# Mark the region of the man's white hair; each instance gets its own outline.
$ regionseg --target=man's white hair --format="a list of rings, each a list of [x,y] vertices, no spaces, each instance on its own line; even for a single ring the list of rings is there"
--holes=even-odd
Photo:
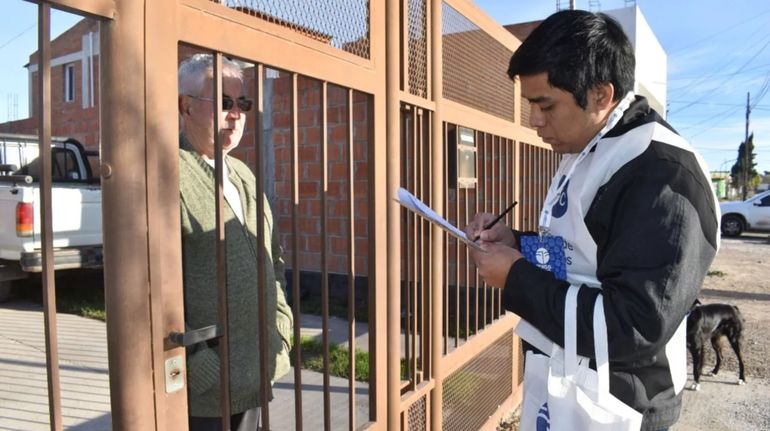
[[[180,65],[178,71],[178,91],[180,95],[187,95],[200,96],[204,86],[205,78],[213,78],[213,68],[214,58],[212,54],[198,53],[184,60]],[[243,80],[242,69],[236,62],[223,56],[222,67],[222,75],[228,77],[236,77]]]

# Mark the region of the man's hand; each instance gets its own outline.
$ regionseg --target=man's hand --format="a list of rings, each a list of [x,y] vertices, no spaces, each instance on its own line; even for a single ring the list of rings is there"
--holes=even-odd
[[[478,213],[465,228],[466,235],[472,240],[479,236],[478,242],[484,250],[482,251],[469,247],[471,257],[477,266],[479,274],[488,285],[499,288],[503,288],[509,271],[514,262],[523,257],[519,252],[515,237],[511,229],[500,221],[488,229],[483,228],[496,218],[495,214],[485,213]]]
[[[466,227],[465,230],[466,236],[473,241],[478,236],[481,242],[501,244],[513,248],[517,248],[516,240],[510,228],[505,225],[502,221],[497,223],[489,229],[486,230],[483,228],[497,217],[493,214],[487,213],[478,213]]]
[[[469,248],[471,257],[477,266],[479,274],[488,285],[498,288],[504,288],[507,277],[511,267],[522,255],[515,249],[499,243],[489,243],[481,241],[481,245],[484,250]]]

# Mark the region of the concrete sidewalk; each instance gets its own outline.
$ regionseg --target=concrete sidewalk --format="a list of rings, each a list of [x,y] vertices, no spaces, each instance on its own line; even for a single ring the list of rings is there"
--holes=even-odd
[[[0,429],[12,431],[45,431],[50,429],[49,421],[43,313],[38,305],[22,302],[16,302],[0,306]],[[65,429],[86,431],[110,429],[110,404],[105,323],[66,314],[57,314],[60,370],[62,419]]]
[[[0,430],[17,431],[46,431],[50,429],[49,423],[43,315],[40,306],[23,301],[0,305]],[[80,431],[102,431],[111,429],[109,382],[105,323],[72,315],[57,313],[63,425],[65,429]],[[320,430],[324,428],[323,399],[323,374],[302,369],[302,413],[303,430]],[[293,370],[274,384],[274,398],[270,405],[270,428],[274,430],[295,430],[295,415],[294,374]],[[346,429],[348,425],[348,379],[330,377],[330,409],[331,429]],[[356,426],[368,421],[368,385],[358,382],[356,389]],[[347,344],[348,332],[347,321],[330,317],[329,324],[330,343]],[[321,338],[321,320],[319,316],[302,315],[299,320],[303,327],[302,334]],[[369,344],[365,325],[359,325],[357,331],[356,348],[366,350]]]

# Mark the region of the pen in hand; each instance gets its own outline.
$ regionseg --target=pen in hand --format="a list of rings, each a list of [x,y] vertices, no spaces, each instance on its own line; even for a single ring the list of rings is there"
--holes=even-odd
[[[483,230],[487,230],[491,228],[498,222],[517,205],[517,201],[514,201],[511,205],[506,208],[503,212],[485,226]],[[480,239],[480,235],[479,233],[474,240],[474,242],[478,241]]]

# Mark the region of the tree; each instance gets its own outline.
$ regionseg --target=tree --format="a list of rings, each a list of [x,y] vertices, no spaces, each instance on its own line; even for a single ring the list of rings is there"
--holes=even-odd
[[[732,183],[735,188],[741,188],[743,191],[743,199],[746,199],[748,190],[754,189],[760,183],[760,177],[756,170],[753,136],[753,132],[748,138],[748,165],[746,162],[747,158],[746,149],[746,142],[742,142],[739,146],[737,159],[731,170]],[[747,171],[748,166],[748,175],[746,175]]]

